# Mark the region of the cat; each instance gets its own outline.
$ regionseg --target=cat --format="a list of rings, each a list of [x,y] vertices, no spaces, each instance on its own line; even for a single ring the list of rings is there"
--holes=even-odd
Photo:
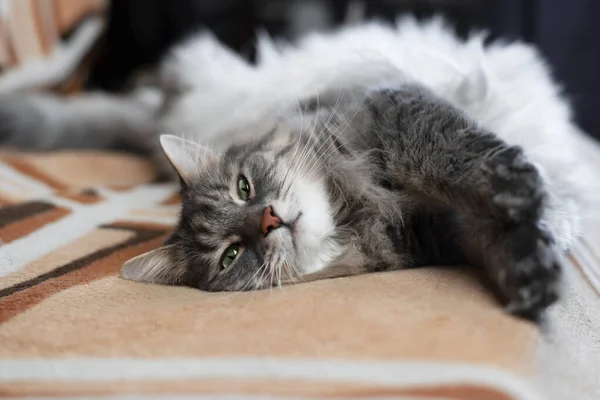
[[[164,149],[182,181],[182,210],[178,226],[165,246],[128,261],[123,267],[121,275],[128,279],[190,286],[209,291],[253,290],[296,281],[439,264],[471,263],[486,268],[488,275],[507,301],[511,312],[534,317],[558,298],[560,277],[559,255],[554,238],[542,219],[547,201],[543,179],[519,147],[508,145],[457,109],[418,84],[402,84],[395,87],[355,93],[341,93],[332,107],[303,105],[303,117],[282,119],[266,134],[240,144],[232,144],[222,154],[172,135],[160,137]]]
[[[535,317],[556,300],[560,291],[560,261],[581,231],[581,219],[592,178],[577,156],[576,145],[582,132],[571,122],[569,107],[534,48],[518,43],[485,43],[481,34],[462,42],[439,19],[424,23],[402,18],[394,27],[373,22],[327,34],[313,34],[294,44],[275,43],[265,36],[260,36],[258,65],[250,66],[205,32],[176,48],[161,70],[159,90],[128,98],[129,106],[143,111],[124,119],[128,126],[144,126],[143,132],[112,124],[111,113],[68,113],[67,108],[87,104],[85,97],[66,105],[62,99],[50,100],[51,106],[34,106],[35,112],[52,120],[57,144],[62,137],[89,137],[84,127],[93,116],[113,142],[140,143],[157,158],[158,132],[179,132],[181,137],[161,136],[162,149],[176,171],[182,186],[182,211],[177,230],[164,246],[127,262],[122,269],[122,277],[135,280],[186,285],[208,290],[247,290],[287,283],[430,264],[470,262],[484,268],[513,313]],[[0,114],[4,116],[0,135],[35,143],[30,134],[45,127],[28,127],[29,136],[15,121],[19,112],[4,113],[0,101]],[[33,97],[23,97],[20,101],[31,108]]]

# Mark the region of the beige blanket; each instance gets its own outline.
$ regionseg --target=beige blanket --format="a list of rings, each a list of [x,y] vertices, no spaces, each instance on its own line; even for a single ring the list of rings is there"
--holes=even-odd
[[[42,155],[3,155],[0,162],[0,363],[0,397],[36,397],[134,396],[129,398],[222,398],[385,398],[498,400],[521,399],[600,399],[600,300],[599,235],[592,229],[565,262],[568,281],[565,300],[553,308],[543,329],[504,314],[475,274],[464,268],[427,268],[322,281],[250,293],[204,293],[197,290],[124,281],[117,276],[122,262],[159,245],[172,227],[179,209],[175,186],[150,184],[154,171],[140,159],[111,154],[65,152]]]

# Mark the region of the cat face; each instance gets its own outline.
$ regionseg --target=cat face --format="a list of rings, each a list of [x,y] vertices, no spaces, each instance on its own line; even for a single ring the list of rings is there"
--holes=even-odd
[[[335,237],[335,228],[324,174],[312,149],[292,135],[275,131],[252,143],[231,147],[221,154],[174,136],[161,136],[161,145],[182,179],[182,209],[179,223],[172,237],[163,247],[132,259],[123,266],[121,273],[123,277],[133,280],[187,285],[210,291],[230,291],[249,290],[269,287],[305,274],[317,271],[326,266],[338,253]]]

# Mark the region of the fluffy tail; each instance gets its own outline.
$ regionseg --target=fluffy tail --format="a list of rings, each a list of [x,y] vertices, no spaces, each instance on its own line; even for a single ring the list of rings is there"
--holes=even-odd
[[[152,101],[148,96],[138,96],[121,97],[104,94],[85,94],[68,98],[43,93],[12,93],[0,95],[0,146],[20,149],[37,150],[49,150],[63,148],[115,149],[140,153],[152,152],[156,136],[154,120],[156,113],[156,101]]]

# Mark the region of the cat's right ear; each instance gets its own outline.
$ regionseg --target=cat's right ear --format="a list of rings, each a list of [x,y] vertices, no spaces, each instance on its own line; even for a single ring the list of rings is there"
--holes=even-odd
[[[162,149],[184,183],[187,183],[204,168],[218,157],[210,148],[193,142],[174,135],[166,134],[160,135],[160,142]]]

